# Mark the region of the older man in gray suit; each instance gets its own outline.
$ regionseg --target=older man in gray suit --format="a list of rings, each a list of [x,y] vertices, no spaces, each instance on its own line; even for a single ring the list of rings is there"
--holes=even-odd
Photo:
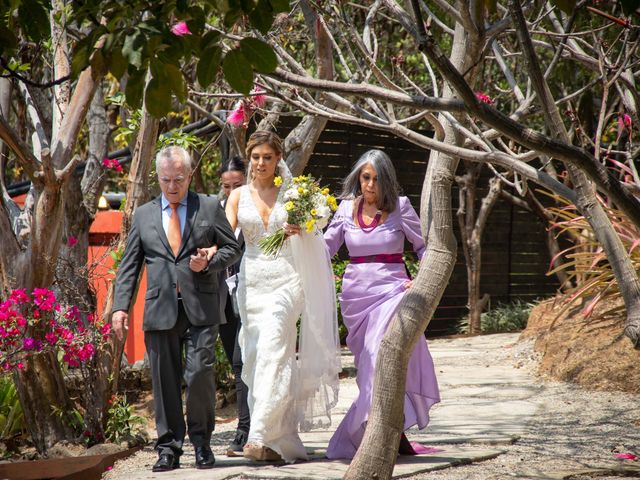
[[[151,369],[158,439],[155,445],[160,457],[151,470],[158,472],[177,469],[186,432],[195,448],[196,468],[212,468],[215,460],[209,444],[214,425],[215,389],[214,346],[221,318],[218,303],[218,272],[233,264],[239,257],[241,252],[218,199],[189,192],[192,169],[188,152],[180,147],[169,147],[157,152],[156,167],[162,195],[137,209],[116,280],[112,321],[113,331],[121,341],[128,326],[128,315],[138,275],[143,265],[147,267],[147,286],[143,324],[145,344]],[[187,386],[186,396],[187,422],[186,429],[182,407],[181,387],[183,375]],[[218,245],[217,253],[209,261],[204,247]]]

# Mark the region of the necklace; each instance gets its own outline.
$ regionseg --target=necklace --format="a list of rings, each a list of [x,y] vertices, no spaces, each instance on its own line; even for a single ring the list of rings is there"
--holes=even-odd
[[[357,211],[357,219],[362,231],[368,233],[374,230],[377,226],[382,216],[382,211],[378,209],[373,219],[370,224],[366,224],[363,218],[363,213],[364,199],[362,199],[359,204]]]

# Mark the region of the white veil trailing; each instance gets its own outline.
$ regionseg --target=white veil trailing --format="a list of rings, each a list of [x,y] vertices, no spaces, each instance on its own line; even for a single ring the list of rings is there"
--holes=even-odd
[[[310,233],[303,232],[290,238],[295,267],[301,282],[305,298],[304,308],[301,320],[298,353],[299,378],[296,390],[296,401],[301,431],[307,431],[313,428],[324,428],[331,424],[330,409],[336,405],[338,398],[339,381],[338,376],[341,370],[334,276],[328,251],[321,231],[315,229]],[[284,160],[280,160],[278,167],[284,189],[293,177]]]

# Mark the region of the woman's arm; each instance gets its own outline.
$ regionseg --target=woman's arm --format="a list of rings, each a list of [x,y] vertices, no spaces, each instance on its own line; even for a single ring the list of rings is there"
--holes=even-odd
[[[346,208],[349,201],[343,200],[340,204],[324,234],[324,238],[327,245],[330,257],[334,256],[344,242],[344,224],[345,218],[344,214],[347,208]]]
[[[232,191],[227,200],[225,206],[225,213],[227,220],[229,223],[232,231],[235,231],[237,227],[237,213],[239,200],[240,188],[237,188]],[[207,255],[207,260],[210,261],[217,252],[218,248],[217,244],[212,246],[204,249]]]
[[[422,234],[420,220],[416,212],[407,197],[399,197],[399,201],[401,213],[401,223],[403,231],[408,240],[412,243],[414,251],[415,251],[420,259],[421,259],[424,254],[426,247]]]

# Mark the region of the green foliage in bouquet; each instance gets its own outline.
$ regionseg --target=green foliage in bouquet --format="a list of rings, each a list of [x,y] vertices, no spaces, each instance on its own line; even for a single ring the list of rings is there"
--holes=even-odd
[[[328,188],[322,188],[314,177],[310,175],[301,175],[284,184],[281,177],[275,177],[274,184],[284,189],[283,198],[285,202],[285,208],[288,214],[287,223],[300,226],[304,232],[311,233],[315,228],[322,229],[327,225],[332,214],[337,208],[336,198],[331,195]],[[259,243],[260,248],[266,255],[277,256],[280,252],[287,237],[283,228],[262,239]]]

